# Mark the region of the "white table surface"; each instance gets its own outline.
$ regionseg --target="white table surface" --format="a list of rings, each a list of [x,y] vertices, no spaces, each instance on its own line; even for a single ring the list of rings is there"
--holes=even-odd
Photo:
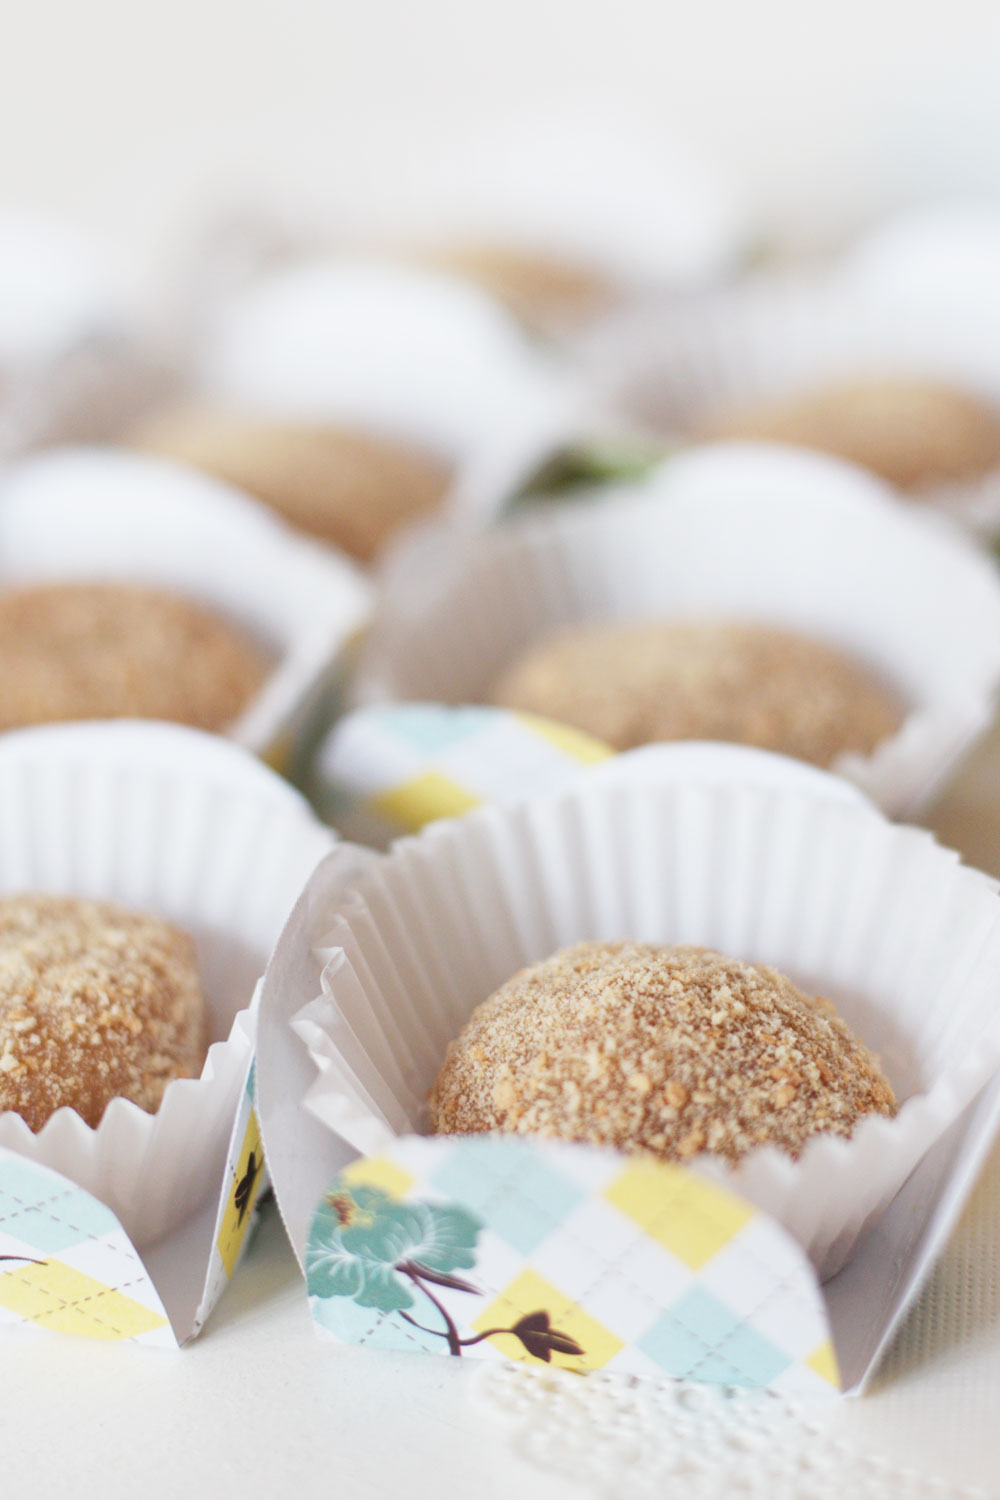
[[[30,1329],[3,1330],[2,1496],[166,1499],[190,1494],[366,1500],[399,1495],[415,1500],[445,1492],[484,1499],[556,1500],[595,1492],[599,1466],[588,1469],[585,1431],[565,1453],[526,1440],[526,1428],[484,1399],[484,1366],[339,1348],[314,1338],[298,1271],[273,1208],[267,1215],[242,1269],[197,1344],[177,1353],[49,1335]],[[971,1496],[1000,1494],[1000,1443],[995,1432],[1000,1373],[1000,1161],[996,1155],[946,1256],[894,1348],[877,1390],[861,1400],[824,1403],[807,1413],[810,1452],[847,1475],[864,1472],[867,1495]],[[974,758],[929,820],[937,833],[984,867],[1000,873],[1000,738],[998,731]],[[666,1427],[622,1444],[621,1461],[642,1493],[643,1464],[650,1471]],[[826,1494],[817,1477],[802,1476],[781,1493]],[[687,1491],[688,1499],[710,1493],[703,1478]],[[574,1402],[585,1383],[578,1380],[567,1391]]]

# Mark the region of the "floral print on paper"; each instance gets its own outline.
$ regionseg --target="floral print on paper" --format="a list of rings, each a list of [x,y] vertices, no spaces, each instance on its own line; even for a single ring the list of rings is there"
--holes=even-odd
[[[451,1355],[461,1355],[464,1349],[499,1334],[513,1334],[531,1356],[548,1364],[554,1351],[578,1356],[584,1352],[573,1339],[551,1327],[550,1315],[542,1309],[527,1314],[510,1327],[490,1328],[472,1337],[461,1339],[456,1321],[433,1289],[442,1288],[477,1296],[481,1289],[455,1272],[473,1269],[482,1221],[458,1205],[399,1199],[375,1186],[337,1186],[326,1194],[314,1218],[305,1267],[309,1294],[321,1298],[343,1297],[386,1314],[394,1314],[421,1331],[444,1340]],[[432,1306],[442,1326],[428,1326],[409,1312],[417,1306],[417,1292]]]

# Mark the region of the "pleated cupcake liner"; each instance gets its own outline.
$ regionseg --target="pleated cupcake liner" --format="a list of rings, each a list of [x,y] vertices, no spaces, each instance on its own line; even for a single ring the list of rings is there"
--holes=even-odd
[[[110,1207],[134,1245],[145,1246],[179,1224],[222,1187],[231,1133],[253,1054],[255,1023],[249,1007],[272,945],[303,883],[330,847],[332,835],[313,820],[302,798],[254,759],[223,741],[173,725],[129,723],[85,724],[12,733],[0,738],[0,804],[4,836],[0,850],[0,887],[6,894],[39,893],[86,897],[161,916],[192,935],[196,944],[209,1013],[211,1043],[200,1078],[171,1081],[158,1111],[150,1114],[125,1099],[113,1100],[95,1129],[70,1108],[59,1109],[36,1135],[12,1110],[0,1114],[0,1145],[60,1173]]]
[[[768,1147],[753,1152],[735,1169],[714,1158],[699,1157],[694,1165],[778,1220],[804,1247],[823,1278],[839,1269],[860,1236],[1000,1064],[1000,1026],[994,1000],[1000,968],[1000,912],[995,881],[967,868],[923,831],[891,825],[872,807],[845,798],[835,778],[823,777],[830,789],[806,785],[799,766],[767,785],[734,747],[727,778],[692,776],[693,748],[670,774],[671,747],[623,758],[616,776],[604,765],[560,795],[475,812],[398,843],[388,856],[355,854],[350,868],[338,874],[345,850],[320,867],[304,898],[309,950],[287,951],[292,922],[273,958],[262,1004],[280,1014],[286,1035],[264,1055],[273,1098],[287,1056],[298,1048],[292,1103],[335,1141],[302,1181],[274,1161],[276,1189],[294,1236],[302,1205],[338,1154],[375,1153],[397,1136],[426,1129],[425,1100],[448,1047],[476,1006],[521,967],[581,940],[697,943],[786,972],[808,992],[830,996],[848,1023],[879,1056],[901,1103],[897,1118],[866,1117],[850,1139],[812,1138],[796,1161]]]
[[[676,441],[698,441],[729,415],[864,377],[925,379],[948,384],[993,408],[1000,419],[1000,287],[981,263],[971,276],[967,257],[932,254],[933,276],[918,237],[895,244],[888,238],[877,255],[859,252],[825,273],[764,273],[729,288],[686,302],[631,309],[605,323],[579,351],[583,366],[603,399],[648,428]],[[1000,532],[1000,467],[962,481],[933,481],[907,495],[908,503],[943,511],[978,535],[993,538]]]
[[[893,815],[910,815],[927,805],[992,720],[1000,678],[1000,584],[992,561],[942,518],[906,511],[876,479],[835,460],[769,445],[718,444],[671,458],[638,484],[616,486],[607,505],[566,505],[554,513],[522,519],[490,532],[431,529],[398,548],[381,578],[378,607],[353,686],[354,704],[417,701],[464,704],[488,701],[497,678],[523,651],[548,634],[582,622],[684,619],[766,623],[819,639],[858,658],[898,694],[906,710],[900,728],[867,755],[843,754],[833,763]]]
[[[70,448],[22,460],[0,475],[0,583],[7,585],[74,580],[147,584],[189,596],[239,623],[273,656],[274,664],[261,689],[228,731],[235,741],[285,768],[294,762],[299,744],[306,739],[347,649],[368,620],[371,590],[358,568],[337,552],[299,537],[248,496],[178,465],[105,448]]]

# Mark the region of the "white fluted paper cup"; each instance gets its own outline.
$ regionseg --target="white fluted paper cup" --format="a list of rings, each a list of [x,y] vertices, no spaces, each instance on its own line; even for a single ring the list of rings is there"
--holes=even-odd
[[[765,273],[697,300],[632,309],[602,325],[578,351],[581,362],[603,399],[651,430],[679,442],[704,439],[723,420],[745,410],[788,400],[860,378],[911,378],[941,382],[972,398],[1000,418],[1000,275],[987,254],[971,255],[968,243],[940,242],[929,223],[926,233],[879,237],[834,268],[821,273]],[[1000,529],[1000,466],[975,479],[932,482],[910,493],[909,500],[941,509],[978,534],[994,536]]]
[[[364,262],[346,257],[313,258],[266,273],[217,307],[206,322],[192,377],[193,395],[204,402],[273,420],[331,423],[402,441],[439,458],[460,485],[461,505],[479,490],[479,473],[509,462],[509,450],[532,451],[570,426],[587,399],[572,369],[554,354],[533,344],[508,314],[481,291],[455,277],[383,261]]]
[[[834,779],[775,758],[764,776],[759,752],[711,749],[715,765],[699,774],[691,747],[662,747],[622,758],[632,773],[579,778],[566,792],[441,823],[362,863],[343,850],[319,867],[279,943],[263,987],[262,1028],[276,1044],[261,1053],[260,1097],[267,1131],[267,1098],[295,1079],[301,1091],[283,1102],[310,1116],[305,1133],[323,1128],[344,1154],[378,1152],[394,1135],[426,1130],[426,1097],[451,1042],[476,1006],[521,967],[578,941],[619,939],[708,945],[743,960],[773,965],[813,994],[830,995],[851,1027],[877,1052],[901,1102],[898,1116],[862,1119],[850,1140],[816,1136],[795,1161],[772,1148],[755,1149],[737,1168],[705,1155],[694,1164],[777,1218],[803,1246],[824,1278],[838,1270],[861,1234],[1000,1063],[1000,1024],[995,1001],[1000,975],[1000,908],[995,881],[965,867],[923,830],[896,826]],[[281,1151],[271,1155],[276,1189],[294,1238],[310,1168]]]
[[[616,504],[570,505],[480,535],[428,533],[400,551],[382,581],[380,602],[355,684],[355,701],[486,702],[498,677],[534,640],[581,621],[677,618],[766,622],[815,637],[857,657],[896,690],[907,710],[901,728],[867,755],[843,755],[833,764],[893,815],[908,815],[930,802],[960,758],[991,722],[1000,681],[1000,581],[989,557],[938,516],[909,513],[885,486],[860,470],[819,455],[764,445],[719,444],[671,458],[643,483],[615,490]]]
[[[126,721],[116,724],[83,724],[13,732],[0,738],[0,892],[70,895],[111,902],[165,918],[192,935],[196,942],[210,1019],[210,1047],[200,1078],[171,1081],[155,1115],[124,1099],[113,1099],[96,1129],[64,1106],[35,1135],[12,1110],[0,1114],[0,1144],[62,1173],[111,1207],[136,1246],[150,1242],[187,1217],[221,1182],[231,1131],[255,1042],[251,1000],[273,944],[303,883],[334,840],[312,817],[305,800],[246,752],[222,740],[177,726]]]
[[[129,268],[113,264],[96,245],[57,222],[7,211],[0,213],[0,455],[7,457],[43,443],[103,438],[118,429],[161,392],[166,376],[160,357],[149,346],[134,299],[122,290]]]
[[[149,584],[189,596],[235,621],[272,656],[273,666],[260,690],[228,732],[237,743],[286,766],[299,739],[306,739],[345,650],[367,621],[371,589],[358,568],[339,553],[298,536],[256,502],[227,486],[178,465],[109,448],[66,448],[23,460],[0,475],[0,585],[76,580]]]

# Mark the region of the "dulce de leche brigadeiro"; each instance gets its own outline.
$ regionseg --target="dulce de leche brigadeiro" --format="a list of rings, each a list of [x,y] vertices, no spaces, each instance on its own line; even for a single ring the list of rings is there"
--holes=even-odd
[[[164,590],[136,585],[64,582],[0,590],[0,729],[72,720],[130,717],[162,719],[212,731],[225,730],[241,713],[262,685],[271,664],[258,645],[227,621],[195,601]]]
[[[735,1162],[756,1146],[773,1145],[795,1158],[811,1136],[826,1132],[849,1138],[858,1121],[867,1114],[895,1115],[896,1099],[875,1058],[825,999],[808,997],[776,970],[730,959],[712,950],[689,946],[659,946],[622,942],[580,944],[519,972],[475,1010],[459,1038],[451,1044],[429,1099],[432,1129],[439,1133],[514,1132],[651,1153],[665,1160],[684,1160],[706,1150]]]
[[[333,544],[362,561],[370,561],[399,527],[428,515],[441,505],[451,474],[441,459],[406,442],[344,427],[277,422],[228,412],[183,408],[151,418],[132,438],[137,447],[184,463],[246,491],[282,515],[291,525]]]
[[[763,440],[795,444],[828,453],[863,466],[903,490],[975,480],[1000,464],[1000,415],[970,394],[931,380],[881,377],[859,379],[737,411],[713,423],[706,435],[718,438]]]
[[[903,712],[894,695],[859,662],[826,644],[787,630],[747,623],[685,622],[605,622],[572,628],[544,638],[515,662],[493,687],[492,698],[498,705],[568,723],[620,751],[659,741],[702,739],[741,743],[779,752],[825,767],[845,751],[869,754],[881,740],[898,730]]]
[[[192,938],[162,920],[105,903],[69,898],[26,895],[0,898],[0,1110],[15,1110],[37,1132],[60,1106],[75,1108],[88,1125],[97,1127],[111,1099],[122,1096],[155,1113],[171,1079],[199,1076],[207,1049],[207,1016]]]

